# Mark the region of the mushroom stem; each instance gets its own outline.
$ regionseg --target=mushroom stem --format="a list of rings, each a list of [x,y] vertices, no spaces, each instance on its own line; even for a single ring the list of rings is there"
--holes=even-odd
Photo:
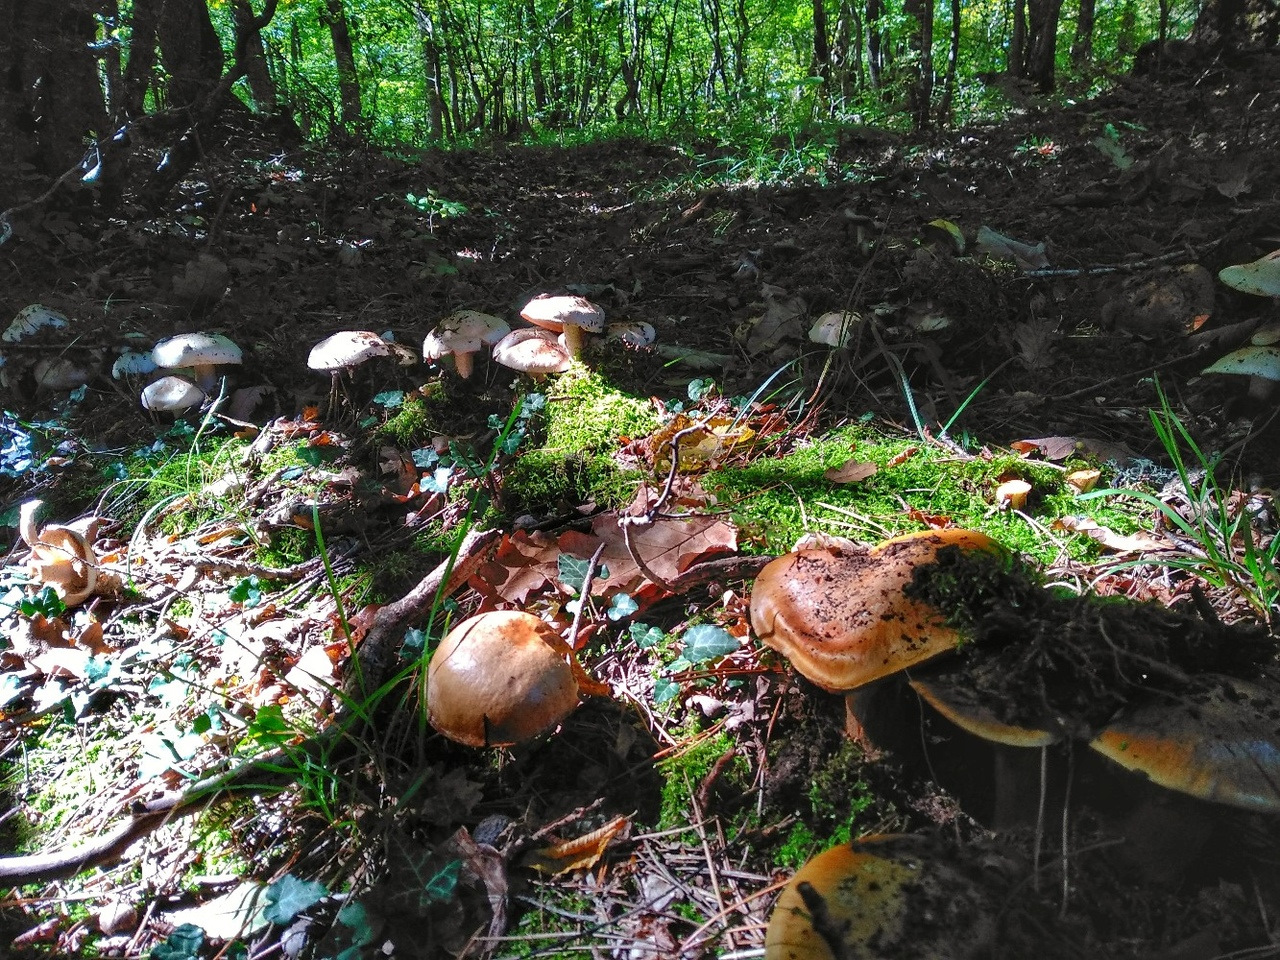
[[[216,372],[216,366],[211,364],[193,364],[192,369],[197,385],[206,393],[209,393],[217,383],[218,379]]]
[[[470,378],[474,369],[474,358],[475,354],[472,352],[457,352],[454,356],[455,367],[457,373],[460,378],[466,379]]]
[[[585,336],[583,331],[580,327],[566,323],[562,334],[566,349],[572,359],[578,359],[581,355],[585,345]]]

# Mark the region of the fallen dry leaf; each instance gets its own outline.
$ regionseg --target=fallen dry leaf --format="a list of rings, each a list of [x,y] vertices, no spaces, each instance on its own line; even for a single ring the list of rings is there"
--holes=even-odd
[[[625,816],[618,816],[602,827],[574,840],[531,851],[523,855],[520,860],[521,865],[547,874],[558,875],[575,870],[592,868],[598,861],[608,844],[630,826],[630,819]]]
[[[1073,532],[1092,538],[1108,549],[1123,553],[1159,551],[1175,549],[1170,543],[1155,538],[1145,533],[1126,535],[1119,534],[1086,517],[1065,516],[1053,522],[1052,529]]]
[[[850,458],[838,467],[825,470],[823,475],[826,480],[836,483],[855,483],[869,478],[877,473],[879,468],[876,463],[859,461],[854,458]]]

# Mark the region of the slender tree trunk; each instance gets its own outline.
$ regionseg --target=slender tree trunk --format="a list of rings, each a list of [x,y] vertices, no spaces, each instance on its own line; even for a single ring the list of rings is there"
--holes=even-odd
[[[932,48],[933,0],[904,0],[904,11],[912,20],[908,27],[908,43],[915,56],[909,70],[909,99],[913,125],[916,130],[924,130],[930,126],[933,81]]]
[[[334,51],[339,86],[342,125],[349,132],[359,132],[362,120],[362,100],[352,40],[343,0],[323,0],[322,22],[328,27]]]
[[[1012,25],[1007,56],[1006,73],[1013,78],[1021,78],[1026,76],[1027,40],[1027,25],[1026,0],[1012,0]]]
[[[937,112],[940,123],[947,124],[951,121],[951,114],[957,80],[958,61],[961,37],[961,0],[950,0],[950,24],[947,60],[944,81],[944,92]]]
[[[245,61],[243,65],[256,111],[273,115],[278,109],[278,98],[275,84],[269,71],[260,32],[253,28],[255,14],[249,0],[233,0],[232,13],[237,37],[244,37],[243,45]]]
[[[1071,64],[1078,70],[1085,68],[1092,59],[1092,49],[1096,7],[1096,0],[1079,0],[1079,5],[1076,26],[1071,49]]]
[[[868,58],[868,71],[872,88],[882,89],[884,69],[886,65],[885,58],[883,29],[881,22],[884,12],[883,0],[866,0],[866,23]]]
[[[835,92],[831,90],[832,72],[832,51],[828,32],[829,27],[825,0],[812,0],[813,34],[813,57],[812,72],[823,80],[822,96],[829,101],[833,98]]]
[[[131,34],[123,80],[124,94],[122,105],[124,116],[129,118],[141,116],[144,110],[146,93],[151,88],[153,71],[156,63],[156,41],[160,0],[134,0],[130,22]]]
[[[168,106],[196,106],[214,90],[222,76],[224,57],[220,42],[212,25],[205,0],[163,0],[158,7],[157,30],[161,59],[168,81],[166,89]]]
[[[426,98],[428,134],[432,141],[441,142],[444,132],[444,110],[442,61],[440,47],[437,41],[435,21],[423,0],[415,0],[413,10],[419,33],[420,47],[423,63]]]

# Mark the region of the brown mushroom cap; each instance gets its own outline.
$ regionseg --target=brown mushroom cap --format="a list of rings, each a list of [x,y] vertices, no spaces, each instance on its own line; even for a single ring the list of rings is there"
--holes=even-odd
[[[447,634],[429,662],[427,692],[431,726],[449,738],[469,746],[506,746],[527,740],[557,725],[579,703],[579,686],[568,645],[550,626],[531,614],[517,611],[496,611],[477,615],[458,624]]]
[[[1144,775],[1162,787],[1213,802],[1256,812],[1280,813],[1280,690],[1225,676],[1204,676],[1194,690],[1175,701],[1166,696],[1130,707],[1104,728],[1090,744],[1091,748],[1131,771]]]
[[[886,541],[865,554],[814,548],[785,554],[768,563],[756,579],[750,603],[751,624],[760,640],[784,655],[803,676],[830,692],[846,692],[953,649],[963,638],[937,611],[904,596],[903,588],[911,581],[915,567],[935,561],[938,551],[948,546],[1001,553],[1004,548],[983,534],[958,528],[911,534]]]
[[[942,958],[957,960],[989,955],[997,933],[992,893],[977,887],[963,869],[933,854],[931,841],[924,837],[888,835],[868,837],[826,850],[808,861],[784,888],[771,915],[765,942],[765,960],[876,960],[890,956]]]
[[[960,678],[925,677],[913,677],[908,681],[913,690],[936,711],[956,726],[982,739],[1006,746],[1032,748],[1045,747],[1063,739],[1060,731],[1016,726],[1005,722],[987,705],[981,702],[975,691]]]
[[[605,314],[603,309],[580,296],[540,294],[528,302],[520,311],[521,317],[532,324],[564,335],[566,347],[571,357],[577,358],[581,353],[584,333],[599,333],[605,329]]]
[[[39,527],[34,517],[43,504],[41,500],[32,500],[23,504],[20,510],[19,530],[23,541],[32,549],[27,564],[27,574],[32,581],[43,586],[51,586],[68,608],[83,602],[93,594],[97,583],[97,558],[88,535],[72,527],[52,524]]]

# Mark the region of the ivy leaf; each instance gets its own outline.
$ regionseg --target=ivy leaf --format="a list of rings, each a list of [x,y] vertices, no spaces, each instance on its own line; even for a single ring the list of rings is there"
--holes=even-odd
[[[693,665],[721,658],[739,649],[740,645],[739,641],[721,627],[709,625],[701,625],[690,628],[684,635],[684,647],[682,656]]]
[[[629,628],[630,637],[639,650],[648,649],[658,644],[665,635],[661,629],[642,622],[633,622]]]
[[[576,593],[581,591],[590,564],[590,560],[585,560],[562,552],[557,559],[558,578],[561,583],[568,587]],[[607,565],[602,564],[597,567],[596,577],[607,580],[609,573]]]
[[[402,407],[405,397],[405,392],[402,390],[389,390],[380,392],[373,397],[372,402],[387,409],[396,409]]]
[[[606,612],[607,618],[612,621],[618,621],[630,616],[638,611],[638,605],[628,593],[617,593],[613,597]]]
[[[453,897],[457,885],[461,860],[454,860],[449,863],[427,882],[424,892],[428,902],[446,902]]]
[[[671,701],[678,697],[681,691],[680,684],[668,678],[663,677],[656,680],[654,688],[654,699],[655,705],[662,705]]]
[[[288,873],[268,887],[265,894],[266,904],[263,910],[263,917],[271,923],[282,925],[288,924],[300,913],[315,905],[328,895],[328,891],[324,884],[316,881],[306,882]]]
[[[200,927],[187,923],[175,928],[164,942],[154,947],[150,954],[151,960],[197,960],[204,941],[204,932]]]
[[[250,575],[239,582],[229,591],[228,596],[230,600],[250,608],[255,606],[262,600],[261,580],[255,575]]]

